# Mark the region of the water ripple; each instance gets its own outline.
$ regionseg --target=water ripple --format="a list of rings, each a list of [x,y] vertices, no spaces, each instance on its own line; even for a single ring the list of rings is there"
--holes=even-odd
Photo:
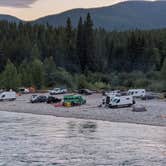
[[[43,165],[52,166],[56,165],[61,166],[114,166],[152,166],[150,165],[159,166],[166,166],[166,128],[162,127],[148,126],[132,124],[114,123],[98,121],[58,118],[50,116],[44,116],[25,114],[10,113],[0,112],[0,165],[6,166],[28,166],[26,165],[37,166]]]

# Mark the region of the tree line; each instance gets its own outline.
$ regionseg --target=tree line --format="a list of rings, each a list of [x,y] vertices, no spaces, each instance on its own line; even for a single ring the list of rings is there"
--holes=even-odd
[[[166,29],[154,30],[135,30],[120,32],[114,31],[108,32],[101,28],[94,28],[93,21],[89,13],[85,19],[80,18],[77,28],[73,28],[71,19],[68,18],[64,27],[53,27],[49,25],[40,25],[28,23],[13,23],[5,21],[0,21],[0,88],[12,88],[16,89],[20,86],[34,86],[39,89],[61,85],[73,88],[87,87],[93,89],[109,88],[142,87],[148,88],[154,90],[166,90],[165,81],[166,83]]]

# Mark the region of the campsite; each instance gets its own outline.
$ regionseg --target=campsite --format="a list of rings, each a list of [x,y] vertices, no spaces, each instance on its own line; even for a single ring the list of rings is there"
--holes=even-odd
[[[83,98],[87,100],[85,104],[72,107],[70,106],[64,106],[61,104],[58,105],[54,103],[49,104],[45,103],[33,103],[33,105],[30,101],[32,94],[27,94],[19,95],[15,101],[5,101],[0,103],[0,111],[17,112],[22,113],[26,113],[44,115],[50,115],[58,117],[77,118],[84,119],[88,119],[101,120],[115,122],[121,122],[134,123],[150,125],[165,126],[166,126],[166,121],[165,117],[166,113],[166,100],[164,99],[159,99],[143,100],[139,98],[136,98],[135,101],[136,102],[135,106],[139,106],[137,107],[143,106],[145,107],[147,111],[140,112],[136,112],[132,111],[133,107],[134,106],[114,109],[116,108],[99,107],[99,105],[103,103],[102,102],[103,97],[102,93],[94,93],[91,95],[82,95]],[[33,95],[36,95],[49,96],[49,93],[33,93]],[[63,100],[64,94],[59,94],[55,96],[55,97]],[[71,95],[75,93],[73,93],[68,93],[64,95]],[[75,95],[77,95],[76,92]]]

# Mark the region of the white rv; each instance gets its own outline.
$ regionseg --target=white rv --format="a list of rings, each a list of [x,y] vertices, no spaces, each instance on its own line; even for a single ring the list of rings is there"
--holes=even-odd
[[[146,94],[146,90],[144,89],[132,89],[128,90],[128,95],[135,97],[144,97]]]
[[[0,101],[11,101],[16,100],[16,92],[12,91],[8,91],[4,92],[1,92],[0,95]]]
[[[121,107],[129,107],[133,105],[134,103],[135,105],[135,102],[132,96],[118,96],[120,97],[117,96],[115,97],[111,99],[110,98],[110,102],[108,98],[107,100],[107,103],[108,107],[112,108]]]

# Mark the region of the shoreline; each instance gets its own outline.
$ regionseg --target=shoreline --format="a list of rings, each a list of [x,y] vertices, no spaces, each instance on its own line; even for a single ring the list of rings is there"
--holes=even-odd
[[[102,98],[101,94],[96,94],[88,96],[84,96],[87,100],[87,104],[85,105],[67,108],[65,107],[54,107],[54,105],[52,105],[44,103],[33,104],[29,103],[29,100],[31,95],[27,95],[23,95],[18,97],[16,101],[8,102],[0,102],[0,111],[11,112],[21,113],[25,113],[37,115],[46,115],[58,117],[69,118],[81,119],[90,120],[97,120],[110,122],[125,123],[129,123],[145,125],[157,126],[166,127],[166,102],[163,100],[153,100],[143,101],[138,99],[137,102],[136,100],[137,105],[143,105],[147,108],[147,112],[134,112],[133,113],[132,108],[120,108],[116,109],[102,108],[97,107]],[[56,97],[60,98],[64,97],[61,94]]]
[[[87,118],[83,117],[78,117],[62,116],[58,116],[50,114],[39,114],[31,112],[30,114],[30,112],[26,112],[12,111],[0,110],[0,112],[16,113],[21,114],[29,114],[33,115],[46,116],[50,116],[58,118],[74,119],[87,120],[106,122],[115,123],[120,123],[124,124],[122,123],[133,124],[139,125],[150,126],[159,127],[163,127],[165,128],[166,126],[165,125],[161,125],[157,124],[156,125],[154,124],[142,123],[136,122],[120,121],[113,121],[107,120],[100,118],[98,119],[86,117]]]

